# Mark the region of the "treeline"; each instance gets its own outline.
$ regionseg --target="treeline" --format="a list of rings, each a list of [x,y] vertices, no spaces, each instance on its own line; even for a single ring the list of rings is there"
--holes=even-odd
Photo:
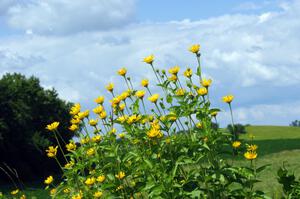
[[[68,113],[69,109],[72,104],[58,98],[58,94],[54,89],[50,90],[46,90],[41,86],[38,78],[32,76],[28,78],[20,74],[5,74],[0,80],[0,167],[0,182],[5,183],[12,181],[18,182],[17,178],[23,181],[30,180],[39,179],[50,173],[57,173],[59,169],[53,160],[49,160],[45,154],[45,150],[47,146],[56,144],[54,135],[44,129],[46,125],[54,121],[61,121],[60,127],[62,137],[65,141],[72,138],[72,134],[68,129],[68,124],[70,117]]]

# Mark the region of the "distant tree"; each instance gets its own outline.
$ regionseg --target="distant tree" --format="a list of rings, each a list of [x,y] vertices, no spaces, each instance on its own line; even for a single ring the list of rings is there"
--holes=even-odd
[[[59,171],[54,161],[46,157],[45,150],[49,145],[57,145],[53,133],[46,130],[45,126],[54,121],[61,121],[59,129],[64,140],[66,141],[72,138],[72,134],[68,129],[68,123],[70,119],[69,109],[72,104],[59,99],[57,93],[54,89],[50,90],[46,90],[41,86],[38,78],[32,76],[28,78],[20,74],[5,74],[0,80],[0,163],[0,167],[6,167],[4,165],[16,170],[22,180],[27,180],[44,176],[52,172]],[[4,172],[0,171],[0,179],[5,179]]]
[[[296,120],[294,121],[292,121],[290,125],[291,126],[296,127],[300,127],[300,121]]]
[[[237,137],[238,138],[240,134],[246,134],[246,129],[244,125],[240,124],[235,124],[234,127],[234,131],[233,129],[231,124],[229,124],[227,125],[227,129],[233,136],[234,134],[234,132],[235,130]]]

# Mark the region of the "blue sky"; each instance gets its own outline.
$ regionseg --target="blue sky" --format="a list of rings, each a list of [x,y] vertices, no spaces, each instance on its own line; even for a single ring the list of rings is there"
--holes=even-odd
[[[214,79],[211,94],[213,105],[222,109],[219,120],[223,126],[231,122],[227,108],[220,100],[222,96],[230,93],[235,95],[234,108],[235,120],[240,123],[281,125],[287,125],[293,120],[300,119],[300,95],[296,94],[300,87],[300,20],[300,0],[248,1],[234,0],[219,1],[191,0],[187,1],[155,0],[151,1],[141,0],[111,0],[107,1],[97,0],[46,0],[0,0],[0,75],[10,72],[19,72],[28,76],[34,75],[40,78],[42,85],[46,88],[55,87],[61,98],[75,102],[80,102],[86,108],[94,108],[93,99],[99,95],[109,96],[103,86],[112,81],[118,85],[118,92],[126,88],[115,72],[124,65],[133,77],[134,85],[139,87],[139,81],[143,78],[156,79],[151,72],[141,61],[143,57],[153,53],[156,57],[157,66],[167,69],[177,64],[184,68],[188,66],[195,69],[196,61],[187,50],[190,44],[201,43],[203,70],[205,77]]]
[[[280,2],[275,0],[271,1],[267,1],[255,0],[251,1],[235,0],[186,0],[188,1],[180,0],[157,0],[149,1],[145,0],[141,0],[137,2],[137,19],[143,21],[160,21],[185,20],[183,19],[197,20],[229,14],[245,13],[250,14],[256,14],[260,12],[274,10],[278,10],[277,3]]]

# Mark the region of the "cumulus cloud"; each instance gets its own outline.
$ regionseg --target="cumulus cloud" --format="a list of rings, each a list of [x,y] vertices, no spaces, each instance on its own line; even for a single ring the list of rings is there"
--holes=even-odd
[[[267,121],[271,124],[279,121],[288,124],[292,116],[296,118],[296,113],[290,117],[280,116],[279,112],[284,112],[284,106],[298,109],[300,100],[295,94],[295,90],[300,89],[300,44],[300,20],[300,4],[298,0],[288,4],[281,4],[278,11],[269,11],[258,14],[247,14],[227,15],[203,20],[193,21],[187,20],[162,23],[140,23],[130,24],[119,28],[102,31],[83,32],[78,30],[77,34],[59,35],[37,35],[33,33],[22,36],[14,36],[0,40],[2,53],[13,52],[13,56],[6,56],[6,61],[0,67],[8,71],[23,72],[28,75],[32,74],[40,77],[43,85],[55,87],[63,98],[84,103],[89,107],[92,100],[98,95],[107,93],[104,88],[105,84],[111,81],[116,83],[118,92],[125,88],[124,84],[116,74],[116,70],[124,66],[128,68],[129,73],[133,78],[134,84],[138,86],[141,78],[145,77],[155,80],[149,67],[141,61],[144,56],[154,53],[156,57],[155,66],[167,68],[178,64],[183,67],[189,66],[195,70],[197,62],[194,56],[187,51],[188,46],[197,42],[201,43],[203,71],[205,75],[214,79],[211,96],[213,104],[226,110],[220,99],[222,95],[232,93],[236,95],[234,105],[237,112],[238,120],[248,123],[263,121]],[[16,59],[11,57],[23,57],[32,62],[25,65],[29,66],[24,70],[13,66]],[[255,112],[255,108],[264,110],[270,114],[260,111]],[[72,30],[71,26],[67,26],[65,30]],[[38,57],[42,61],[31,60]],[[221,119],[225,124],[227,119]],[[41,4],[32,4],[33,7]]]
[[[235,120],[239,123],[246,124],[250,121],[255,124],[260,125],[288,125],[293,121],[299,118],[300,112],[300,101],[296,101],[291,103],[267,104],[259,104],[247,107],[241,107],[234,110],[234,114]],[[230,112],[221,113],[219,114],[223,114],[222,120],[221,122],[225,124],[230,124]]]
[[[8,24],[15,28],[40,34],[70,34],[85,31],[89,31],[104,30],[122,26],[128,24],[133,18],[135,7],[135,0],[128,0],[124,1],[120,0],[111,0],[107,1],[99,0],[51,0],[47,1],[39,0],[32,0],[21,4],[15,4],[9,8],[7,17],[8,17]],[[3,4],[8,6],[12,0],[3,0],[9,2]]]

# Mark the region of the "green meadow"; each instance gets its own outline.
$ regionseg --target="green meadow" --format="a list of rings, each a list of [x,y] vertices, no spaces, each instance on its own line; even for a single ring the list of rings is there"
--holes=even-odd
[[[257,166],[261,166],[267,164],[271,164],[268,168],[261,173],[260,178],[261,182],[256,185],[261,188],[260,189],[264,190],[273,198],[280,198],[281,192],[281,187],[277,180],[277,172],[279,168],[284,163],[289,170],[294,172],[297,177],[300,177],[300,127],[274,126],[248,126],[246,129],[248,133],[239,137],[245,141],[243,142],[250,142],[250,135],[254,135],[254,144],[258,145],[258,157],[256,161]],[[244,164],[248,164],[244,161],[238,160],[236,162],[241,165]]]

